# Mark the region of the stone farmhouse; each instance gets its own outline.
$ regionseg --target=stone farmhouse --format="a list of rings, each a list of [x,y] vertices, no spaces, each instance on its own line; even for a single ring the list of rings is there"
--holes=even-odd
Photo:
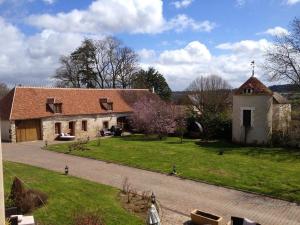
[[[51,141],[56,139],[62,133],[67,133],[78,138],[96,137],[101,129],[108,129],[114,126],[124,126],[126,119],[133,111],[132,106],[138,99],[144,96],[149,97],[158,97],[146,89],[92,89],[70,88],[48,88],[26,87],[16,87],[0,100],[1,126],[1,135],[3,141],[16,142],[43,140]]]
[[[291,104],[288,103],[287,99],[278,93],[273,92],[254,76],[252,76],[239,88],[235,92],[233,96],[232,135],[233,142],[252,144],[266,144],[270,143],[273,134],[276,132],[286,133],[288,131],[291,119]]]

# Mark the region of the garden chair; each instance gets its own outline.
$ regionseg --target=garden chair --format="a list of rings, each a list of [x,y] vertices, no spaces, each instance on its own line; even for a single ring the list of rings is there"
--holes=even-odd
[[[229,224],[226,225],[262,225],[256,222],[250,221],[249,219],[236,217],[231,217],[231,221],[227,223]]]

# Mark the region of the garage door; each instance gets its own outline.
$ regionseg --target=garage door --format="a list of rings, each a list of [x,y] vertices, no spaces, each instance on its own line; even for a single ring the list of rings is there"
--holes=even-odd
[[[30,141],[38,140],[41,139],[41,135],[40,120],[23,120],[21,121],[16,121],[16,136],[17,142]]]

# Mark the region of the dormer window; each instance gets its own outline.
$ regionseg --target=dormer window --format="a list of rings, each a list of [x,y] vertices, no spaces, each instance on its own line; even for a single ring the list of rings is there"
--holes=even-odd
[[[56,99],[52,97],[48,97],[50,98],[47,98],[46,103],[46,110],[47,112],[56,113],[62,113],[62,103],[60,102],[56,102]]]
[[[54,113],[62,113],[62,103],[54,103]]]
[[[114,103],[111,102],[107,103],[107,110],[113,110],[113,104]]]
[[[252,94],[253,92],[253,88],[245,88],[244,90],[244,94]]]
[[[111,101],[107,98],[100,98],[99,101],[102,109],[107,110],[111,110],[109,111],[113,110],[113,102]]]

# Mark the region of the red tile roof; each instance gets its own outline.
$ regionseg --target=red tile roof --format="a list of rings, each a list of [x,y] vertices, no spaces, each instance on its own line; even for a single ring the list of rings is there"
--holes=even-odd
[[[154,95],[146,89],[134,89],[130,90],[122,89],[91,89],[69,88],[48,88],[16,87],[6,96],[0,101],[0,105],[1,117],[4,119],[16,120],[51,117],[57,114],[55,114],[46,110],[46,106],[47,98],[55,97],[55,101],[62,103],[62,113],[56,115],[68,116],[69,115],[83,115],[96,114],[119,113],[125,113],[132,112],[132,108],[130,102],[127,102],[124,96],[131,96],[130,92],[138,96],[143,95]],[[113,111],[108,111],[102,108],[99,102],[100,98],[107,98],[113,102]]]
[[[248,95],[244,93],[245,88],[246,89],[251,89],[253,90],[251,94],[252,95],[272,95],[273,93],[269,88],[265,86],[262,82],[255,77],[253,77],[255,76],[251,77],[242,85],[235,91],[235,95]]]

